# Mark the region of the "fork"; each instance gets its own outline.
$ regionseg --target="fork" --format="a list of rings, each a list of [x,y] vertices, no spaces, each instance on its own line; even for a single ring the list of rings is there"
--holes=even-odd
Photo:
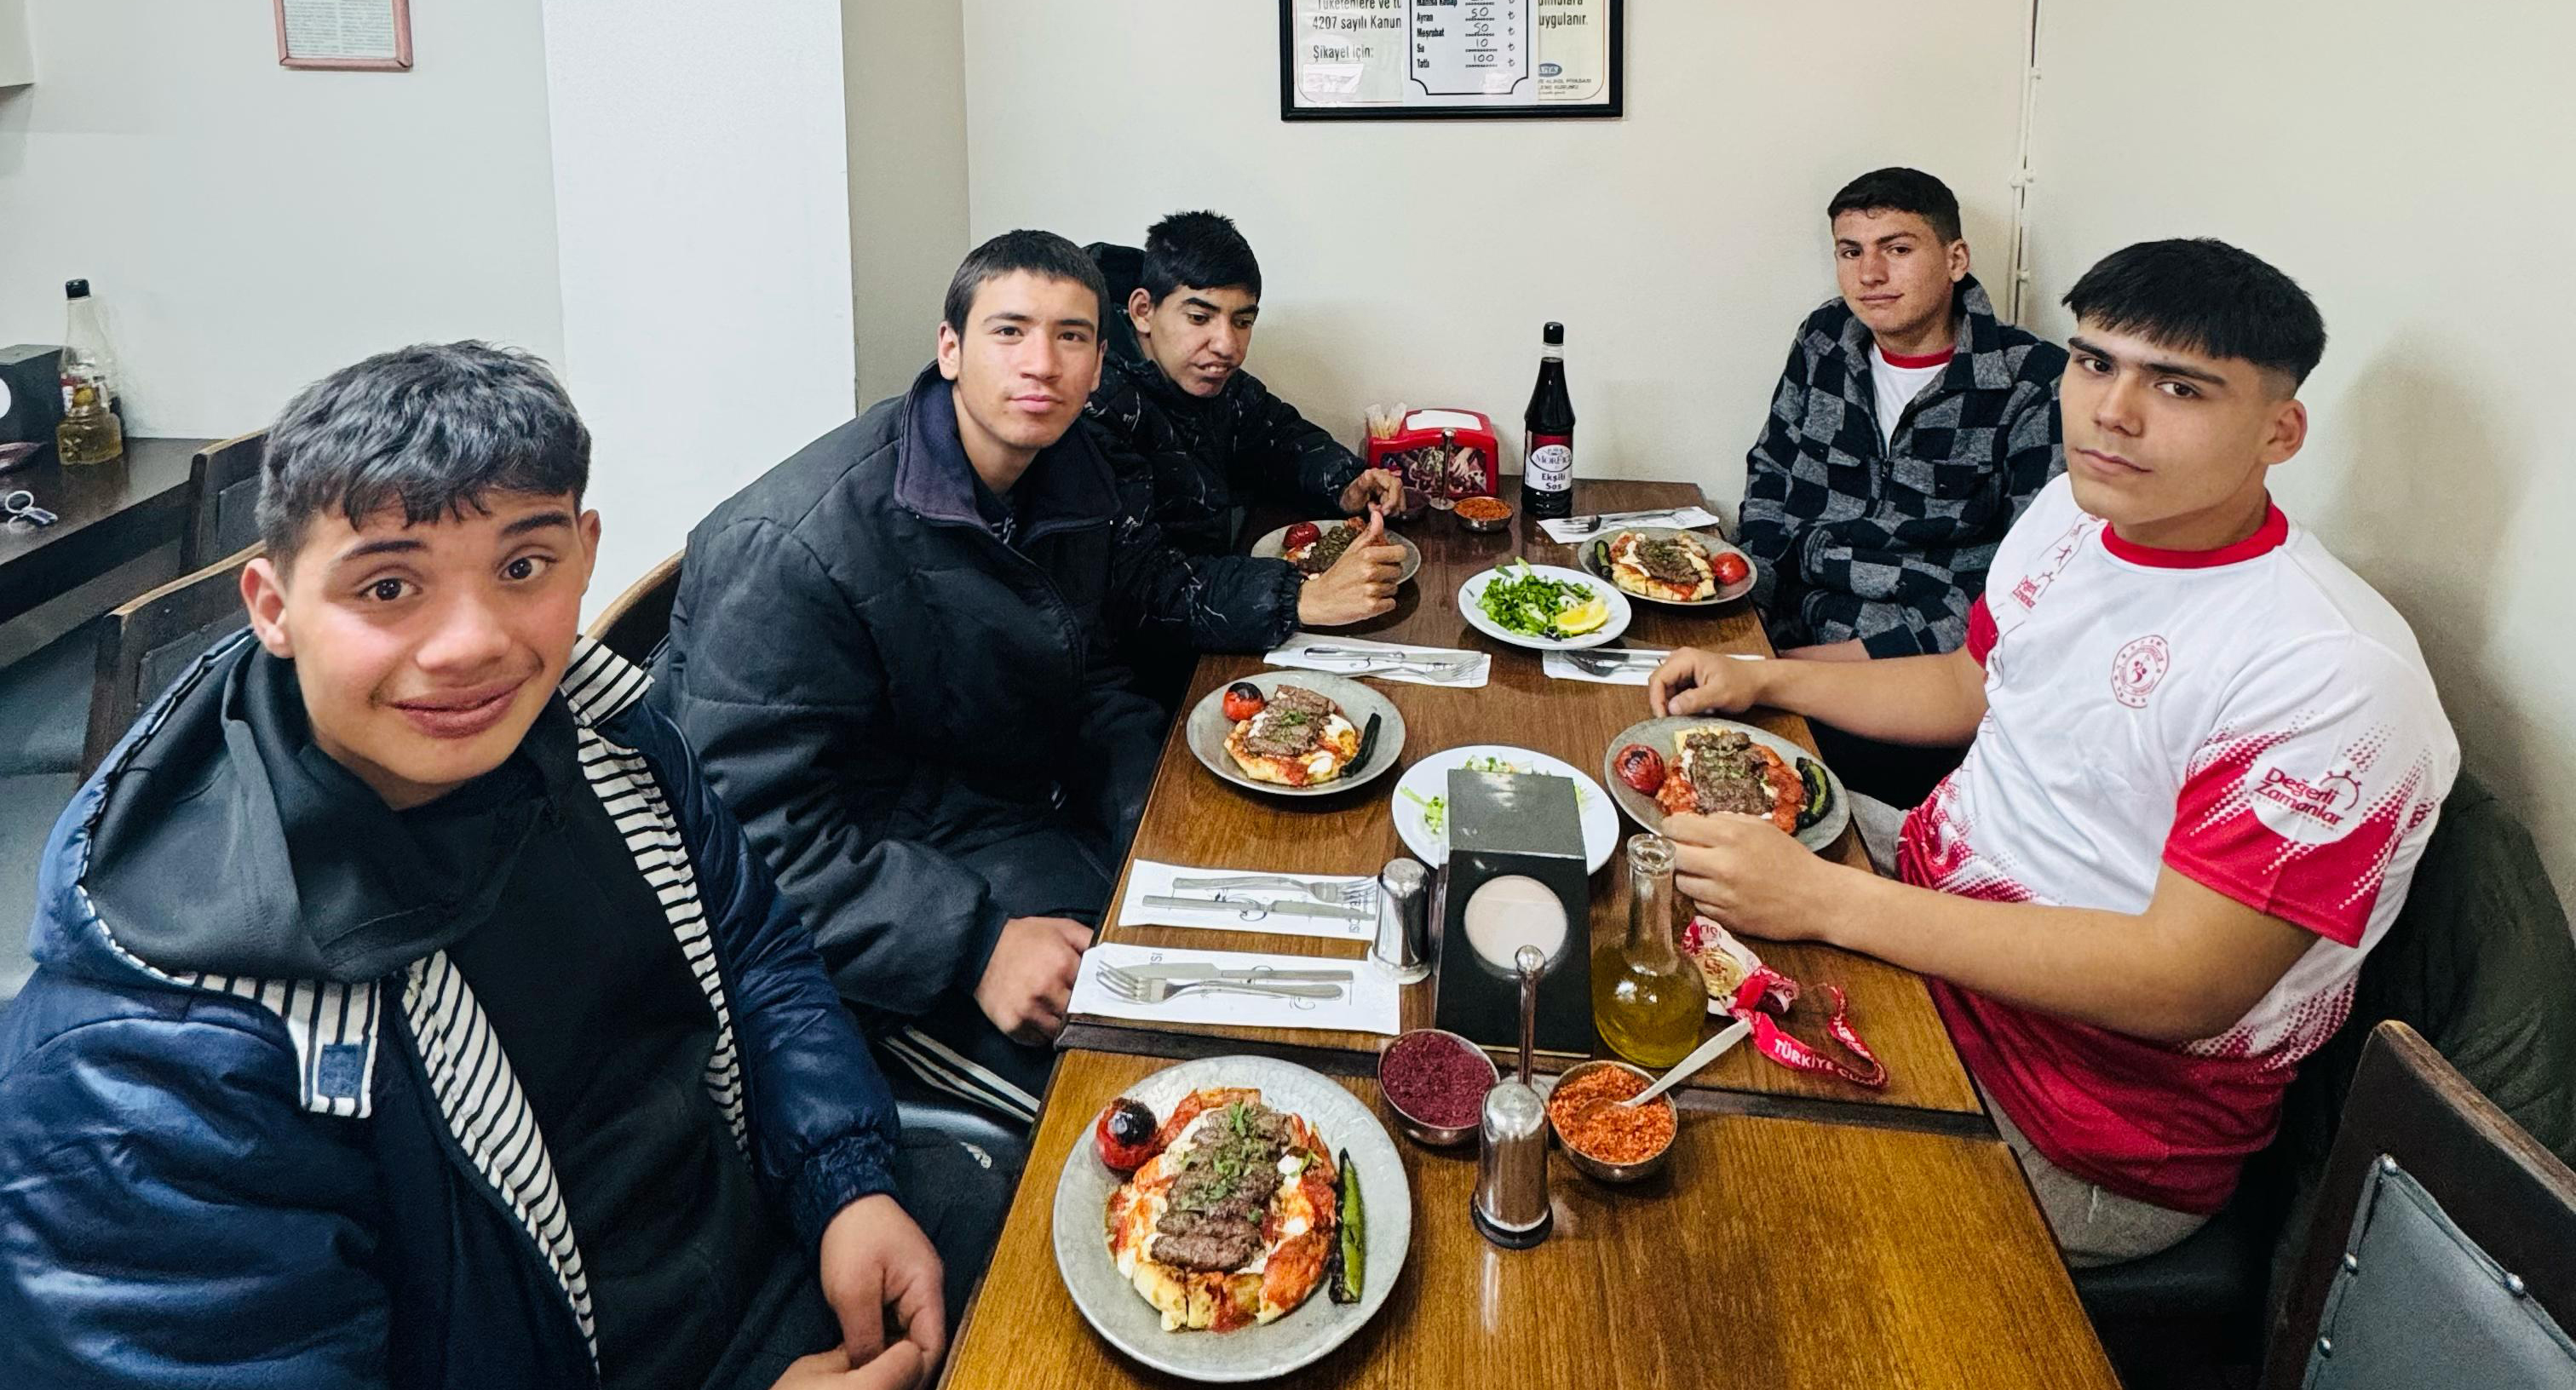
[[[1132,977],[1111,968],[1104,968],[1099,975],[1102,986],[1114,997],[1130,1003],[1157,1005],[1180,993],[1193,990],[1238,993],[1270,997],[1326,999],[1342,997],[1342,986],[1335,984],[1304,984],[1268,983],[1214,978],[1182,980]]]
[[[1607,676],[1642,666],[1658,666],[1668,657],[1669,653],[1621,649],[1567,650],[1564,654],[1571,664],[1593,676]]]
[[[1374,898],[1376,890],[1373,883],[1362,881],[1343,883],[1320,882],[1281,875],[1246,875],[1227,877],[1176,877],[1171,884],[1175,889],[1230,889],[1264,887],[1284,887],[1302,890],[1322,902],[1350,906],[1360,906]]]

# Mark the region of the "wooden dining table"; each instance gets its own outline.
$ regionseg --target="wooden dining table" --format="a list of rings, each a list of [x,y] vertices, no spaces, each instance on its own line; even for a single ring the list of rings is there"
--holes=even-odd
[[[101,464],[62,465],[50,447],[20,466],[0,474],[0,492],[28,490],[36,505],[57,514],[59,521],[42,528],[0,524],[0,666],[88,619],[177,576],[181,572],[192,458],[213,440],[129,436],[123,456]]]
[[[1680,1118],[1669,1164],[1640,1185],[1608,1187],[1549,1156],[1554,1234],[1534,1250],[1505,1251],[1478,1235],[1469,1218],[1476,1149],[1436,1150],[1396,1138],[1412,1208],[1410,1248],[1384,1305],[1346,1343],[1272,1384],[1482,1390],[1510,1385],[1652,1387],[1743,1382],[1774,1390],[2043,1385],[2108,1390],[2118,1385],[2013,1153],[1996,1134],[1916,975],[1826,947],[1755,943],[1766,961],[1800,980],[1841,984],[1856,1025],[1891,1071],[1883,1091],[1780,1067],[1739,1046],[1674,1095]],[[1065,1032],[1025,1167],[985,1281],[957,1323],[941,1384],[958,1387],[1176,1386],[1186,1383],[1125,1358],[1087,1324],[1056,1268],[1053,1200],[1069,1165],[1095,1163],[1090,1130],[1105,1104],[1176,1059],[1252,1052],[1311,1065],[1388,1119],[1372,1075],[1380,1035],[1164,1024],[1077,1014]],[[1523,517],[1506,533],[1472,536],[1443,516],[1408,528],[1424,559],[1394,612],[1350,634],[1493,652],[1492,679],[1482,690],[1380,682],[1408,723],[1404,761],[1447,746],[1505,741],[1596,768],[1609,740],[1647,713],[1641,688],[1547,678],[1535,654],[1491,644],[1464,625],[1455,596],[1464,578],[1516,554],[1541,564],[1572,561]],[[1399,851],[1384,778],[1342,800],[1283,801],[1239,790],[1202,769],[1174,730],[1131,855],[1173,863],[1310,873],[1371,874]],[[1666,611],[1642,603],[1624,642],[1768,654],[1759,623],[1744,606]],[[1112,912],[1103,941],[1350,957],[1362,948],[1315,938],[1121,924]],[[1577,504],[1590,512],[1698,502],[1688,484],[1583,481]],[[1593,932],[1625,931],[1628,891],[1616,863],[1593,876]],[[1261,668],[1257,657],[1210,656],[1198,663],[1192,700]],[[1813,749],[1802,719],[1760,710],[1747,720]],[[1402,996],[1405,1026],[1429,1022],[1433,984]],[[1867,861],[1848,834],[1825,853],[1855,867]],[[1819,1036],[1803,1009],[1788,1020],[1805,1037]]]
[[[2009,1150],[1993,1139],[1685,1107],[1667,1168],[1633,1188],[1599,1185],[1550,1157],[1553,1234],[1534,1250],[1502,1250],[1476,1233],[1468,1214],[1476,1173],[1475,1150],[1435,1151],[1398,1139],[1413,1208],[1411,1245],[1386,1302],[1354,1336],[1318,1361],[1270,1384],[1421,1390],[1742,1385],[1772,1390],[1860,1390],[1882,1386],[2115,1390],[2118,1385]],[[1051,1209],[1066,1164],[1092,1163],[1090,1125],[1106,1103],[1165,1064],[1143,1056],[1071,1051],[1061,1057],[989,1272],[952,1344],[943,1385],[1038,1390],[1179,1386],[1187,1383],[1126,1359],[1087,1325],[1057,1272]],[[1342,1079],[1362,1102],[1379,1106],[1374,1081]]]
[[[1211,775],[1188,750],[1184,718],[1169,733],[1129,860],[1312,874],[1374,874],[1405,850],[1394,824],[1392,790],[1402,768],[1441,748],[1501,743],[1549,754],[1582,769],[1598,769],[1622,732],[1650,714],[1643,688],[1546,676],[1538,653],[1497,642],[1467,624],[1458,595],[1465,580],[1514,557],[1572,568],[1577,547],[1551,543],[1534,522],[1519,516],[1505,532],[1473,534],[1440,511],[1400,528],[1422,553],[1422,565],[1387,616],[1337,632],[1355,637],[1491,653],[1491,682],[1478,689],[1389,682],[1377,685],[1403,713],[1407,734],[1394,767],[1342,796],[1295,800],[1251,790]],[[1692,1084],[1732,1092],[1739,1107],[1757,1113],[1784,1096],[1829,1106],[1903,1113],[1904,1122],[1958,1134],[1983,1130],[1982,1109],[1919,976],[1879,961],[1819,944],[1754,943],[1764,962],[1806,986],[1787,1023],[1800,1036],[1822,1040],[1822,983],[1844,990],[1851,1022],[1889,1070],[1886,1087],[1868,1090],[1831,1075],[1789,1070],[1738,1047],[1704,1069]],[[1386,1038],[1362,1033],[1167,1024],[1076,1014],[1066,1034],[1066,1046],[1190,1057],[1250,1040],[1323,1071],[1367,1072]],[[1701,610],[1639,602],[1618,645],[1771,654],[1761,623],[1744,600]],[[1100,940],[1141,946],[1358,957],[1365,946],[1310,937],[1124,923],[1112,911]],[[1579,505],[1592,512],[1697,505],[1700,490],[1683,482],[1585,481]],[[1626,933],[1630,898],[1624,855],[1617,855],[1591,878],[1591,928],[1595,942]],[[1183,707],[1264,667],[1259,655],[1213,655],[1200,660]],[[1815,744],[1803,717],[1763,709],[1742,717],[1813,752]],[[1437,975],[1402,991],[1402,1026],[1432,1022]],[[1826,853],[1839,862],[1867,869],[1857,836],[1847,831]],[[1256,515],[1250,526],[1285,524],[1285,515]],[[1123,872],[1112,904],[1127,891]]]

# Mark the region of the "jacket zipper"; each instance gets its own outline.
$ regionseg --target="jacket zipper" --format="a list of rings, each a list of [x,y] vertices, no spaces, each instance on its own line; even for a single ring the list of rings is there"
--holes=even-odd
[[[1034,573],[1050,601],[1072,659],[1070,678],[1077,687],[1081,685],[1088,656],[1087,645],[1059,586],[1045,569],[1016,548],[1003,542],[982,524],[929,516],[913,512],[925,524],[974,532],[1015,562]],[[1087,528],[1084,524],[1064,523],[1033,528],[1024,539],[1032,542],[1050,535],[1075,533]],[[1107,524],[1114,527],[1117,521],[1113,516]]]

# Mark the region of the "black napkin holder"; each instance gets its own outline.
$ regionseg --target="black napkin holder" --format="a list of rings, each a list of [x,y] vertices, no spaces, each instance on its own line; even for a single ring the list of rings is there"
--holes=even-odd
[[[1540,981],[1534,1045],[1540,1051],[1586,1058],[1598,1051],[1589,984],[1590,928],[1589,882],[1576,789],[1571,779],[1549,775],[1475,772],[1453,768],[1447,784],[1448,855],[1443,876],[1435,1024],[1483,1046],[1511,1050],[1519,1044],[1518,979],[1509,963],[1514,933],[1486,931],[1504,900],[1517,899],[1513,913],[1546,915],[1549,905],[1563,914],[1563,930]],[[1482,937],[1501,959],[1479,950],[1467,924],[1476,912]],[[1480,908],[1479,893],[1491,889]]]

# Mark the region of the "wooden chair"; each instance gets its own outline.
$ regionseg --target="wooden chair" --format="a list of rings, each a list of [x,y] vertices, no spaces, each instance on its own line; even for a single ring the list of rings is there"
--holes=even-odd
[[[182,576],[113,610],[102,621],[81,774],[84,778],[93,773],[143,710],[218,639],[248,625],[240,592],[240,574],[261,551],[255,543],[219,562]]]
[[[667,637],[681,573],[684,552],[675,552],[638,579],[606,607],[588,628],[587,634],[618,655],[640,666],[649,664]]]
[[[189,574],[254,545],[259,539],[254,511],[261,489],[266,429],[261,429],[210,446],[192,457],[187,497],[187,531],[182,544],[181,569]]]
[[[2475,1089],[2415,1030],[2393,1020],[2374,1028],[2359,1063],[2307,1245],[2269,1342],[2262,1383],[2266,1390],[2455,1385],[2561,1387],[2576,1383],[2576,1346],[2564,1329],[2576,1326],[2576,1174]]]

